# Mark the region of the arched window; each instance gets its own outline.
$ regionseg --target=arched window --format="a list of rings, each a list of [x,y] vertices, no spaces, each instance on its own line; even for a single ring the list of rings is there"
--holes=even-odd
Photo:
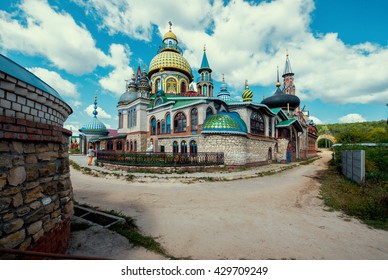
[[[116,144],[116,150],[122,150],[122,141],[118,141]]]
[[[177,93],[177,83],[175,79],[173,78],[169,78],[168,80],[167,78],[166,87],[166,92],[169,93]]]
[[[161,105],[162,103],[163,105],[163,99],[161,98],[157,98],[154,105],[157,106]]]
[[[209,72],[205,72],[205,80],[208,81],[209,80],[208,73]]]
[[[173,143],[173,153],[178,153],[179,152],[179,148],[178,143],[179,142],[175,141]]]
[[[185,93],[187,91],[186,88],[186,84],[183,80],[181,83],[181,93]]]
[[[206,96],[207,96],[207,85],[203,85],[203,95]]]
[[[191,110],[191,132],[194,133],[192,132],[196,133],[198,129],[198,110],[195,108]]]
[[[161,130],[160,132],[161,128],[160,122],[157,122],[157,134],[161,134]]]
[[[268,153],[268,161],[272,161],[272,148],[269,148]]]
[[[182,154],[186,154],[187,152],[187,143],[184,139],[182,142],[181,140],[181,152]]]
[[[161,134],[165,134],[166,133],[165,126],[165,122],[164,119],[161,123]]]
[[[129,141],[126,141],[126,149],[128,152],[129,148]]]
[[[113,141],[108,141],[107,144],[107,150],[113,150]]]
[[[137,142],[135,139],[134,143],[134,147],[133,151],[135,151],[136,153],[137,149]]]
[[[190,154],[197,154],[197,144],[195,140],[191,140],[193,141],[190,141]]]
[[[123,126],[123,116],[122,112],[119,112],[118,116],[119,122],[119,128],[122,128]]]
[[[159,78],[155,80],[155,92],[157,92],[162,89],[161,86],[160,79]]]
[[[155,135],[156,133],[156,120],[157,119],[153,118],[151,120],[151,135]]]
[[[171,118],[169,113],[166,117],[166,133],[169,134],[171,133]]]
[[[133,143],[131,139],[130,146],[130,151],[133,151]]]
[[[268,129],[269,135],[267,136],[272,137],[272,118],[269,118],[269,124]]]
[[[275,153],[278,153],[278,143],[275,143],[274,150]]]
[[[181,112],[180,112],[175,116],[174,121],[174,132],[177,133],[182,132],[186,132],[186,124],[187,126],[186,116]]]
[[[209,116],[213,115],[213,113],[212,108],[208,107],[206,111],[206,120]]]
[[[264,119],[260,112],[254,111],[251,114],[250,121],[251,133],[254,134],[260,135],[264,135],[265,129],[264,123]]]

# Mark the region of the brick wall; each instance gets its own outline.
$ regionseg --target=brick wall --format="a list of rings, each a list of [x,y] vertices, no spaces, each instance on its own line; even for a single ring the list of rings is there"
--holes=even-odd
[[[34,87],[3,72],[0,72],[0,232],[0,247],[24,250],[31,250],[56,253],[64,253],[70,236],[70,218],[73,213],[73,195],[69,172],[68,141],[71,132],[63,128],[63,123],[72,111],[70,107],[60,99],[46,92]]]

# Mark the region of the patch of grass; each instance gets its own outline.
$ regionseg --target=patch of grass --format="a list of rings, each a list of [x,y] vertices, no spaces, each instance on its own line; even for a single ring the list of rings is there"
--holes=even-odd
[[[69,161],[69,162],[72,167],[76,170],[81,171],[81,166],[79,164],[72,160]]]
[[[91,224],[84,222],[71,222],[71,232],[82,231],[87,229],[91,227]]]
[[[300,162],[300,165],[307,165],[315,161],[321,157],[315,157],[307,160],[305,160]]]
[[[356,217],[366,224],[374,228],[388,230],[388,191],[381,186],[373,184],[368,184],[361,186],[341,176],[337,171],[336,166],[329,166],[328,170],[322,172],[321,177],[322,186],[321,187],[320,194],[323,198],[325,204],[333,209],[342,211],[347,215]]]

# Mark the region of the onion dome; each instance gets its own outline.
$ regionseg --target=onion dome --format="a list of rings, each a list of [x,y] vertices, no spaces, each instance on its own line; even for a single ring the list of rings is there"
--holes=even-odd
[[[220,91],[217,96],[219,98],[225,101],[229,101],[230,99],[230,93],[229,93],[227,88],[227,84],[225,82],[224,75],[223,73],[222,82],[222,83],[220,87]]]
[[[135,77],[133,73],[132,81],[128,84],[127,89],[121,96],[119,100],[119,104],[126,103],[128,103],[134,100],[138,97],[137,90],[138,92],[138,88],[135,81]]]
[[[171,31],[171,26],[170,29],[163,37],[163,41],[167,39],[173,39],[178,42],[178,40],[175,34]]]
[[[245,89],[243,93],[242,94],[243,101],[246,102],[252,101],[253,95],[252,89],[251,91],[248,86],[248,82],[246,79],[245,85]]]
[[[154,73],[155,73],[161,70],[159,69],[170,70],[177,70],[177,69],[184,73],[184,74],[190,78],[190,81],[192,81],[191,67],[190,66],[186,59],[179,53],[178,53],[171,51],[163,51],[158,54],[151,60],[148,75],[150,76]]]
[[[280,89],[280,84],[279,81],[276,85],[277,89],[273,95],[265,99],[260,103],[266,105],[270,108],[280,108],[287,109],[289,108],[293,110],[299,106],[300,104],[300,100],[296,95],[286,94],[281,90]]]
[[[94,116],[91,122],[87,123],[89,124],[83,126],[79,131],[85,134],[91,134],[105,136],[109,134],[109,133],[106,127],[97,117],[98,112],[97,111],[97,97],[95,97],[94,105],[94,109],[93,114]]]
[[[237,113],[223,112],[211,116],[207,118],[203,125],[202,132],[204,134],[230,134],[247,135],[247,128],[244,122]]]

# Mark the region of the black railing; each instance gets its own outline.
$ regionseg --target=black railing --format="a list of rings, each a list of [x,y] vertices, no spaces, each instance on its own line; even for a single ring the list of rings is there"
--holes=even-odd
[[[120,151],[98,151],[97,156],[97,162],[108,163],[123,165],[144,166],[199,166],[224,165],[224,153],[197,153],[193,154],[185,153],[187,154],[179,153],[132,153],[124,153]]]

